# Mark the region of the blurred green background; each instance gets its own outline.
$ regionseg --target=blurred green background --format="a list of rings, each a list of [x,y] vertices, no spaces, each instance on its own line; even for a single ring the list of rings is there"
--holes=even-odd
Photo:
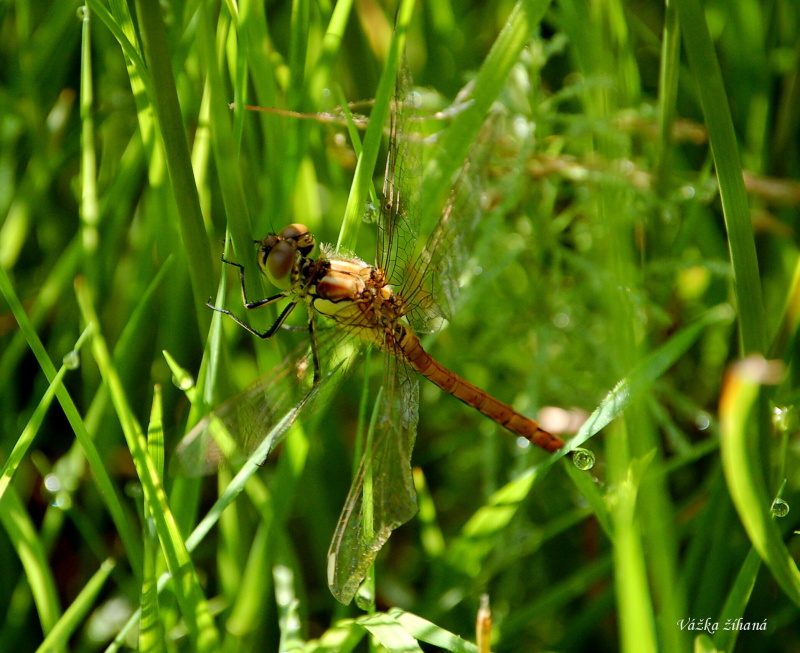
[[[21,0],[0,5],[0,455],[0,650],[233,650],[379,650],[370,633],[389,650],[475,651],[475,619],[483,592],[492,602],[492,651],[792,650],[800,649],[800,575],[793,561],[797,495],[797,326],[800,76],[800,6],[792,0],[634,2],[339,2],[90,2],[86,5]],[[359,224],[368,198],[350,190],[357,158],[338,108],[344,101],[388,100],[397,60],[390,45],[397,17],[419,106],[407,137],[419,148],[422,232],[429,231],[466,152],[483,150],[481,216],[461,265],[457,314],[444,330],[423,340],[436,359],[526,414],[551,421],[570,409],[578,421],[600,408],[575,443],[592,450],[597,462],[589,472],[521,445],[494,424],[423,381],[414,465],[422,512],[393,535],[377,560],[375,613],[339,605],[326,588],[326,553],[352,477],[354,442],[364,387],[374,402],[381,357],[373,351],[367,379],[354,373],[326,407],[300,423],[201,542],[182,543],[232,477],[190,478],[169,472],[174,447],[206,410],[267,373],[304,334],[286,333],[264,344],[226,320],[213,326],[205,301],[217,296],[226,228],[234,246],[229,255],[246,265],[251,299],[273,293],[255,274],[252,240],[292,222],[305,222],[324,243]],[[375,225],[364,223],[347,243],[369,262],[374,251]],[[729,364],[754,352],[783,363],[781,368],[741,367],[723,382]],[[363,173],[380,191],[386,143],[366,144],[377,165]],[[236,277],[228,270],[226,307],[243,316]],[[187,393],[162,352],[205,387]],[[180,576],[156,597],[154,582],[167,569]],[[245,104],[308,114],[303,116],[243,111]],[[257,329],[267,328],[276,313],[246,315]],[[491,106],[496,117],[490,140],[480,127]],[[151,424],[149,456],[139,435]],[[727,619],[740,619],[740,630],[723,630]],[[52,379],[64,360],[63,387]]]

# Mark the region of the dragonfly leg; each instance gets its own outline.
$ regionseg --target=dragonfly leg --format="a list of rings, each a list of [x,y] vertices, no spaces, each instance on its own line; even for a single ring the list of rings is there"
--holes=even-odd
[[[226,259],[222,257],[222,262],[237,268],[239,276],[243,305],[248,309],[254,309],[274,302],[287,297],[290,293],[290,291],[285,291],[270,297],[260,300],[251,303],[247,298],[244,271],[244,265]]]
[[[206,305],[215,311],[229,316],[238,324],[251,334],[265,340],[271,338],[283,324],[287,317],[294,309],[298,305],[296,300],[287,305],[270,328],[266,331],[262,333],[254,329],[249,325],[244,322],[229,310],[216,307],[211,304],[211,299]]]
[[[318,387],[321,379],[320,364],[319,360],[318,345],[316,330],[314,326],[314,315],[309,307],[309,320],[308,327],[313,365],[313,385],[312,392]]]

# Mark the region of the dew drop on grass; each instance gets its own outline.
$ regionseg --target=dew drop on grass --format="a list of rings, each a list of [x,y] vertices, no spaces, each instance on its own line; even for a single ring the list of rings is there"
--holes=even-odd
[[[89,10],[87,6],[84,5],[77,8],[76,12],[77,16],[80,21],[85,22],[89,20]]]
[[[572,451],[572,461],[576,468],[582,471],[587,471],[593,468],[596,461],[594,453],[587,449],[579,448]]]
[[[44,485],[47,490],[52,493],[56,493],[62,489],[60,478],[55,474],[50,473],[45,476],[44,481]]]
[[[788,503],[782,499],[778,498],[773,502],[771,509],[773,515],[780,518],[784,517],[790,512],[790,507]]]
[[[173,384],[178,388],[186,392],[194,387],[194,378],[190,375],[186,374],[179,377],[173,375],[172,380]]]
[[[80,366],[80,357],[78,351],[72,350],[63,357],[63,364],[67,369],[72,370],[78,369]]]
[[[364,213],[362,217],[362,222],[369,224],[376,223],[378,215],[378,210],[372,202],[367,202],[365,208]]]
[[[773,423],[776,429],[782,433],[792,433],[796,431],[800,428],[800,420],[798,420],[798,412],[794,406],[776,407],[773,408]]]

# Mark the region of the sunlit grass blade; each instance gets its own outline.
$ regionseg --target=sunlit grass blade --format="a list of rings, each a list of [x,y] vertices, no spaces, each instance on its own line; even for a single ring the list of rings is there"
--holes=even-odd
[[[115,485],[111,481],[109,473],[102,460],[77,408],[65,388],[59,387],[55,394],[80,444],[92,470],[102,495],[125,547],[128,558],[134,569],[141,569],[141,554],[138,545],[138,537],[126,511],[121,502]],[[5,297],[22,332],[49,382],[53,381],[57,373],[35,330],[28,319],[4,269],[0,265],[0,291]]]
[[[446,651],[457,653],[479,653],[476,645],[463,639],[433,623],[414,614],[398,609],[392,609],[387,613],[395,620],[409,633],[417,640],[431,644]]]
[[[357,164],[337,243],[337,248],[342,247],[353,250],[357,239],[359,226],[362,220],[367,189],[371,186],[385,125],[388,117],[397,73],[400,69],[406,34],[412,16],[414,0],[403,0],[398,11],[397,20],[386,63],[383,67],[371,114],[370,122],[364,137],[363,150]]]
[[[289,568],[281,565],[274,568],[273,573],[275,588],[275,595],[278,612],[278,621],[281,634],[280,645],[280,651],[289,651],[295,648],[299,649],[303,642],[299,635],[302,624],[298,611],[299,601],[295,594],[293,573]]]
[[[94,98],[91,47],[91,23],[88,11],[83,11],[82,29],[80,99],[81,133],[81,203],[80,210],[85,272],[95,286],[99,280],[98,276],[99,272],[96,266],[98,259],[96,255],[99,244],[99,214],[97,180],[97,167],[93,102]]]
[[[168,506],[166,497],[156,468],[147,451],[147,445],[140,427],[130,409],[122,386],[114,368],[102,334],[96,329],[92,342],[92,351],[106,383],[141,482],[146,501],[150,506],[150,510],[168,566],[172,574],[177,599],[188,628],[198,650],[207,651],[217,650],[218,638],[214,624],[196,574],[180,533]],[[80,278],[76,283],[78,302],[87,323],[99,324],[88,290]]]
[[[416,640],[400,623],[393,615],[381,612],[365,616],[356,620],[356,624],[368,631],[389,653],[423,653]]]
[[[716,323],[729,321],[733,315],[729,306],[725,304],[708,310],[696,321],[682,330],[640,362],[630,374],[619,382],[589,417],[579,431],[568,443],[568,448],[573,449],[582,445],[592,436],[606,426],[623,412],[633,399],[660,378],[700,336],[705,329]],[[566,455],[567,450],[554,454],[554,458]]]
[[[615,490],[612,516],[614,520],[614,545],[612,554],[617,572],[615,588],[620,613],[625,616],[621,624],[620,638],[624,642],[638,642],[639,651],[656,653],[658,649],[658,638],[654,621],[653,589],[648,581],[645,553],[646,543],[643,538],[643,521],[636,506],[646,473],[656,454],[654,449],[642,458],[632,458],[628,464],[626,476]],[[618,428],[625,428],[623,423]],[[622,569],[629,573],[621,573]]]
[[[800,571],[787,547],[770,511],[774,499],[767,493],[767,485],[762,473],[762,463],[758,451],[756,432],[750,420],[757,407],[762,383],[777,383],[775,364],[758,357],[750,357],[733,366],[726,377],[720,402],[720,414],[722,430],[721,448],[723,467],[730,494],[751,541],[753,545],[772,572],[773,576],[786,594],[796,605],[800,605]]]
[[[99,18],[116,39],[125,55],[137,73],[143,88],[147,90],[149,96],[152,97],[152,83],[141,55],[136,44],[129,37],[135,34],[127,10],[124,12],[127,18],[121,26],[115,16],[110,13],[105,5],[98,0],[86,0],[86,5],[92,14]],[[124,3],[111,2],[113,7],[124,7]]]
[[[60,388],[63,377],[70,368],[65,362],[58,371],[32,416],[13,448],[0,473],[0,502],[13,476],[33,441],[56,393]],[[78,340],[72,353],[77,356],[83,343],[90,334],[90,327],[86,328]]]
[[[147,653],[163,651],[164,626],[159,613],[158,592],[157,588],[159,551],[158,538],[151,513],[156,508],[145,503],[143,518],[143,550],[144,562],[142,576],[141,605],[142,617],[139,632],[139,650]],[[164,445],[162,395],[160,387],[156,385],[154,394],[147,434],[147,442],[148,450],[159,476],[163,482],[164,464]]]
[[[334,624],[320,636],[319,640],[313,640],[307,644],[307,649],[316,653],[332,653],[336,652],[349,653],[364,639],[365,631],[355,625],[355,620],[348,619],[339,621]]]
[[[47,635],[37,650],[37,653],[42,653],[61,650],[68,650],[70,637],[81,627],[86,616],[92,608],[116,564],[113,559],[107,559],[101,564],[99,569],[86,584],[78,595],[53,628]]]
[[[46,634],[50,633],[61,616],[61,611],[56,583],[43,544],[31,519],[14,487],[10,486],[6,491],[0,504],[0,521],[22,565],[33,596],[42,630]]]
[[[304,403],[301,403],[285,415],[282,419],[277,422],[270,432],[266,433],[264,439],[247,460],[225,489],[209,511],[186,540],[187,547],[191,550],[200,542],[219,519],[222,513],[233,501],[240,494],[248,480],[258,471],[277,441],[294,422]],[[310,400],[313,395],[306,396],[306,401]]]

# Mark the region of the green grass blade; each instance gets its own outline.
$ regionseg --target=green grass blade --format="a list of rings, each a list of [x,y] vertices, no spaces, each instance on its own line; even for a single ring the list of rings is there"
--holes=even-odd
[[[733,651],[739,633],[738,629],[724,628],[726,624],[733,623],[742,618],[749,603],[762,561],[756,549],[751,548],[742,566],[720,614],[716,622],[723,625],[715,635],[714,640],[717,649],[723,651]]]
[[[727,232],[732,266],[742,353],[765,352],[767,339],[760,277],[748,200],[742,174],[742,166],[727,95],[719,64],[709,32],[702,6],[699,0],[676,0],[681,30],[692,73],[697,83],[697,89],[704,115],[715,165]]]
[[[189,263],[191,283],[201,332],[206,332],[210,317],[204,308],[213,280],[210,264],[212,258],[206,235],[181,112],[172,71],[172,63],[160,7],[154,0],[138,0],[137,11],[146,60],[153,84],[153,98],[165,150],[171,185],[177,206],[183,243]],[[205,5],[201,4],[201,13]]]
[[[56,583],[48,563],[48,557],[34,525],[22,502],[13,487],[9,487],[0,502],[0,520],[6,533],[24,568],[27,580],[34,598],[43,632],[48,635],[55,627],[61,615]]]
[[[416,640],[394,616],[386,613],[376,613],[355,620],[357,624],[366,630],[390,653],[423,653]]]
[[[433,623],[414,614],[398,609],[392,609],[388,614],[398,622],[409,633],[416,639],[433,645],[441,649],[454,653],[479,653],[476,645],[463,639]]]
[[[144,560],[142,577],[141,606],[142,617],[139,632],[138,646],[140,651],[148,653],[156,653],[164,650],[164,626],[160,618],[157,586],[158,574],[158,556],[159,550],[158,537],[151,513],[159,508],[145,503],[143,518],[143,548]],[[147,444],[149,453],[159,476],[163,482],[164,462],[164,450],[162,396],[160,387],[156,386],[154,394],[147,434]]]
[[[622,414],[632,400],[644,392],[695,343],[705,329],[714,324],[730,320],[730,308],[723,305],[710,310],[694,323],[673,336],[669,341],[646,358],[608,394],[565,448],[551,456],[542,463],[531,468],[496,492],[485,506],[477,511],[463,529],[461,538],[451,546],[448,557],[451,562],[471,575],[475,575],[480,570],[483,560],[496,545],[497,539],[505,530],[522,502],[532,490],[535,483],[556,460],[566,455],[571,449],[584,444],[587,440]],[[607,511],[603,508],[598,517],[608,533],[613,532]],[[599,508],[603,505],[593,493],[586,499]]]
[[[113,559],[107,559],[100,566],[97,572],[93,575],[38,648],[36,653],[42,653],[60,650],[69,650],[69,639],[81,626],[86,616],[90,611],[105,585],[116,564]]]
[[[390,45],[386,63],[383,68],[369,122],[363,144],[363,150],[358,160],[337,243],[337,248],[354,249],[362,219],[367,191],[371,186],[385,125],[388,118],[397,74],[400,68],[406,35],[413,11],[414,0],[403,0],[399,9],[394,34]]]
[[[116,527],[125,546],[127,555],[134,569],[141,569],[141,551],[138,544],[138,539],[127,513],[123,507],[116,489],[88,431],[74,403],[65,388],[61,387],[55,392],[60,404],[85,454]],[[5,297],[20,327],[48,381],[52,382],[57,373],[12,287],[4,268],[0,267],[0,291]]]
[[[640,362],[629,375],[618,383],[586,421],[577,434],[568,443],[569,449],[581,446],[591,437],[621,414],[634,398],[646,390],[668,370],[696,341],[707,327],[712,325],[729,321],[732,317],[729,305],[720,305],[709,310],[694,323],[686,327]],[[566,450],[555,454],[555,458],[566,455]]]
[[[515,5],[505,24],[504,28],[496,40],[476,76],[470,97],[470,105],[455,118],[444,136],[435,156],[426,167],[419,203],[422,225],[433,225],[448,193],[453,176],[461,166],[477,136],[492,104],[498,96],[506,81],[513,65],[518,61],[520,52],[538,25],[549,5],[550,0],[522,0]]]
[[[212,617],[187,550],[170,510],[156,467],[147,451],[147,443],[127,403],[124,391],[114,368],[102,335],[96,330],[92,343],[92,351],[106,382],[142,485],[146,501],[150,506],[167,565],[173,575],[175,592],[189,631],[199,651],[215,651],[218,645],[218,638]],[[85,284],[79,279],[76,285],[78,302],[87,323],[99,324]]]
[[[38,431],[56,393],[61,387],[61,382],[69,368],[65,363],[57,372],[31,418],[17,441],[0,473],[0,502],[14,475],[32,443]],[[90,332],[87,327],[77,342],[73,351],[76,356]]]
[[[796,605],[800,606],[800,571],[787,547],[771,513],[772,499],[768,494],[766,481],[763,476],[761,463],[750,418],[758,403],[759,394],[762,383],[775,381],[774,372],[763,358],[751,357],[732,367],[727,376],[720,401],[720,414],[722,430],[721,451],[724,472],[730,493],[743,524],[753,545],[772,572],[774,578],[786,594]]]

